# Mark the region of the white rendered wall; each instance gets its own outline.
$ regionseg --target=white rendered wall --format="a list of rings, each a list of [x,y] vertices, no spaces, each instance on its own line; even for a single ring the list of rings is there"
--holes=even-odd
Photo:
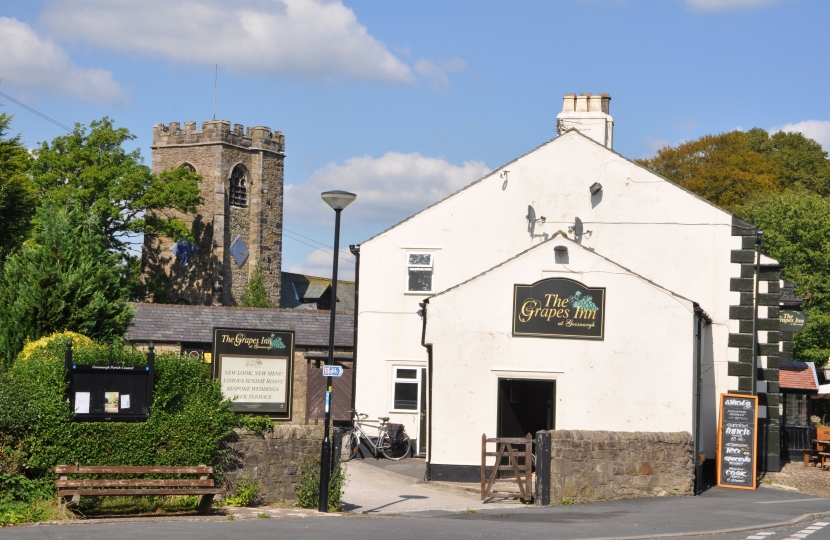
[[[740,237],[731,237],[731,215],[622,157],[573,130],[515,160],[468,187],[361,245],[357,394],[356,408],[374,417],[388,415],[405,424],[412,435],[417,427],[417,415],[390,415],[390,361],[426,362],[426,350],[420,345],[422,328],[417,305],[429,294],[405,294],[405,258],[408,250],[435,250],[435,292],[439,292],[468,279],[537,244],[560,230],[566,231],[578,216],[590,232],[577,239],[581,244],[672,291],[699,303],[714,322],[704,335],[712,341],[704,346],[704,362],[713,365],[712,376],[704,386],[704,402],[713,406],[704,411],[703,450],[713,456],[716,421],[714,404],[717,394],[737,387],[737,378],[727,377],[727,357],[738,352],[728,349],[729,306],[739,304],[739,293],[729,292],[729,279],[740,275],[740,264],[730,264],[730,250],[740,248]],[[546,222],[536,224],[531,238],[526,217],[528,204],[534,207],[537,217],[546,216]],[[597,182],[604,186],[599,195],[591,196],[588,187]],[[434,412],[444,406],[438,393],[434,392]]]
[[[481,435],[497,436],[497,391],[499,378],[556,379],[555,429],[587,430],[685,432],[693,433],[694,305],[565,240],[555,239],[484,275],[428,301],[426,342],[433,345],[434,384],[433,438],[431,464],[479,465]],[[562,339],[512,336],[513,284],[530,284],[548,277],[568,277],[591,287],[605,287],[605,340]],[[568,262],[557,264],[553,249],[558,244],[569,245]]]

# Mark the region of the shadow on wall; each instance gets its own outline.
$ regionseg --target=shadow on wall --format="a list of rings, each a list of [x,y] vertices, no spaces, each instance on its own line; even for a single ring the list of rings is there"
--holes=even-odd
[[[201,215],[197,215],[193,222],[194,245],[195,249],[188,257],[178,257],[168,247],[162,250],[162,246],[170,244],[170,240],[155,237],[145,241],[142,251],[142,279],[150,295],[147,300],[157,303],[181,303],[195,305],[211,305],[212,297],[211,268],[212,254],[213,229],[211,224],[205,224]]]

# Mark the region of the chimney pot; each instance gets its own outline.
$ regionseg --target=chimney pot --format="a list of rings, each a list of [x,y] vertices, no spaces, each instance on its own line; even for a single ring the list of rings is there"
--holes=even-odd
[[[584,94],[580,94],[576,99],[576,107],[575,112],[588,112],[588,95]]]
[[[565,94],[564,99],[562,112],[575,112],[575,104],[576,94]]]

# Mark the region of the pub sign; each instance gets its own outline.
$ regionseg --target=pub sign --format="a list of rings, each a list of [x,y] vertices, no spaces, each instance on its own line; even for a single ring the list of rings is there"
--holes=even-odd
[[[214,377],[219,380],[223,396],[233,402],[231,409],[238,412],[266,413],[274,419],[291,420],[291,415],[294,345],[294,331],[288,331],[214,328],[214,335],[212,359]]]
[[[513,335],[541,337],[604,340],[605,288],[589,287],[568,278],[547,278],[530,285],[514,284]]]

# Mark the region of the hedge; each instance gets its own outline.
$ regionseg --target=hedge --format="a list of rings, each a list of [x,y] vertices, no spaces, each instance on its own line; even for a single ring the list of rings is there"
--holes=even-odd
[[[229,410],[229,402],[223,400],[218,383],[209,376],[208,366],[196,359],[165,353],[156,355],[156,374],[151,414],[146,422],[122,423],[72,422],[73,414],[64,398],[65,384],[63,357],[68,336],[59,334],[33,348],[27,348],[25,360],[15,362],[8,372],[0,374],[0,498],[22,500],[52,496],[54,492],[54,467],[59,464],[104,465],[187,465],[212,464],[221,468],[222,448],[220,443],[242,420]],[[75,350],[74,361],[79,364],[106,364],[110,362],[117,365],[146,365],[146,354],[119,343],[111,348],[87,343]]]

